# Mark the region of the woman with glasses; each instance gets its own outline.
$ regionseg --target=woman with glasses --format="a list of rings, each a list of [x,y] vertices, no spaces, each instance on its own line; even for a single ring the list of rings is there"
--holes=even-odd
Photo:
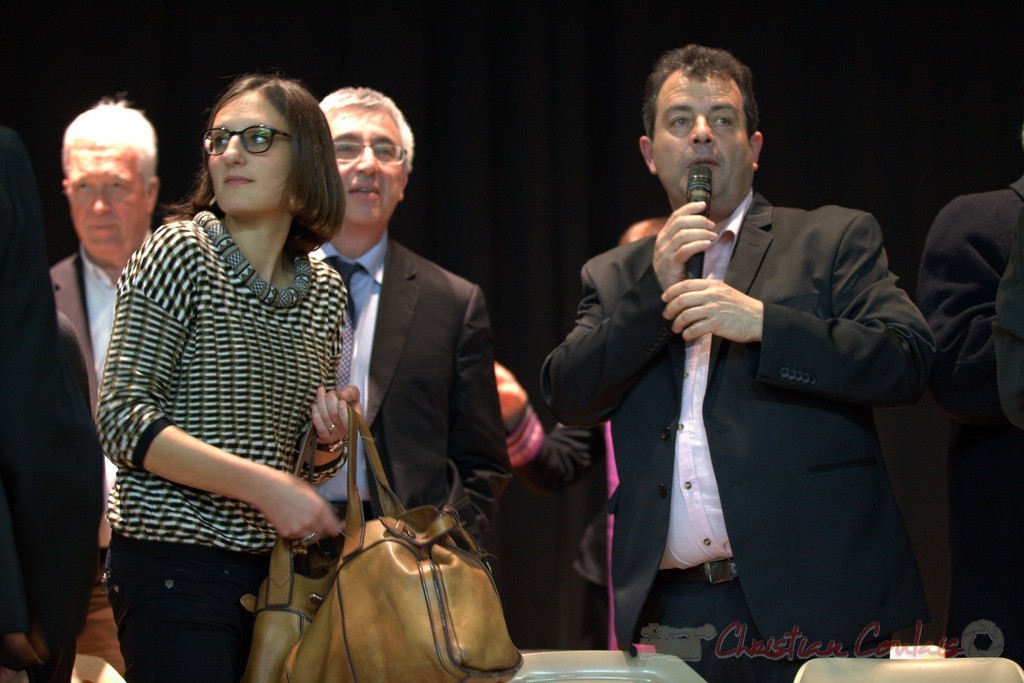
[[[274,76],[250,75],[236,79],[214,107],[202,140],[204,159],[193,193],[132,257],[122,275],[97,416],[105,454],[120,467],[108,515],[114,533],[109,554],[108,595],[115,614],[128,681],[238,681],[245,667],[253,621],[238,599],[259,589],[277,533],[304,543],[339,534],[343,524],[312,487],[337,472],[347,439],[346,404],[359,401],[355,386],[335,390],[346,292],[340,276],[320,261],[310,261],[305,254],[332,238],[344,215],[344,201],[328,126],[316,100],[297,82]],[[318,438],[315,460],[300,479],[292,475],[300,432],[310,420]]]

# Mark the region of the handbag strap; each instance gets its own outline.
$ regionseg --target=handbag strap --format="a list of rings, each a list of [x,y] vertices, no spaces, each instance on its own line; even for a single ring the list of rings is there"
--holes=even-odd
[[[364,417],[348,405],[349,435],[355,434],[356,429],[363,446],[363,452],[367,460],[367,469],[374,479],[382,509],[386,516],[397,518],[405,512],[405,508],[390,487],[374,440]],[[358,465],[358,450],[355,443],[350,441],[349,452],[348,483],[348,504],[346,509],[345,534],[345,554],[360,547],[362,542],[362,532],[365,522],[362,504],[351,504],[351,501],[361,501],[356,480],[356,469]]]
[[[465,530],[455,510],[446,508],[440,511],[433,507],[415,508],[406,512],[405,508],[390,487],[374,440],[363,416],[349,405],[348,411],[350,436],[357,428],[367,462],[367,468],[374,479],[385,517],[400,521],[387,527],[411,540],[415,539],[421,544],[429,544],[446,535],[461,542],[462,547],[479,556],[481,552],[474,538]],[[346,556],[362,547],[365,522],[362,503],[354,505],[349,503],[346,508],[344,554]],[[356,481],[356,470],[358,459],[358,449],[351,445],[348,473],[348,501],[359,501],[359,493]],[[405,521],[414,522],[410,527]]]
[[[384,518],[379,521],[392,533],[403,537],[415,545],[426,546],[433,544],[443,537],[448,536],[475,555],[480,556],[481,552],[475,540],[464,528],[456,512],[449,508],[438,510],[429,506],[410,509],[399,518]]]
[[[272,607],[285,607],[290,604],[293,590],[294,559],[293,542],[279,535],[271,554],[268,574],[269,580],[265,581],[266,589],[266,605]],[[310,422],[305,428],[301,436],[292,473],[295,477],[300,477],[303,465],[308,464],[308,478],[311,483],[313,476],[316,441],[316,430]]]
[[[301,473],[302,465],[307,462],[309,467],[308,475],[308,479],[311,483],[313,478],[315,451],[317,440],[316,430],[311,422],[305,426],[301,435],[296,458],[292,474],[298,478]]]

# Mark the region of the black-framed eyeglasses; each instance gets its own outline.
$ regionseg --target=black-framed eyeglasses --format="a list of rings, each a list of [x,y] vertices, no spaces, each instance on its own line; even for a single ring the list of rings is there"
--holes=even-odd
[[[405,149],[391,142],[366,143],[361,141],[341,140],[335,140],[334,145],[335,157],[337,161],[348,163],[354,162],[362,157],[365,148],[370,148],[377,161],[383,164],[400,164],[405,158]]]
[[[253,154],[264,153],[270,149],[275,136],[290,137],[288,133],[266,125],[253,125],[240,130],[232,131],[223,127],[207,129],[202,136],[202,143],[204,151],[208,154],[214,156],[221,155],[226,151],[232,136],[239,135],[245,150]]]

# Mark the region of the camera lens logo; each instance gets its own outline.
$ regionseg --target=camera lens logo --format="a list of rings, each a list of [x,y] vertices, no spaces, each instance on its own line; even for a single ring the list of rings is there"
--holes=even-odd
[[[706,623],[699,627],[689,628],[676,628],[655,623],[651,623],[641,629],[641,644],[654,646],[657,652],[674,655],[685,661],[700,661],[702,654],[701,641],[709,641],[717,635],[716,629],[710,624]]]
[[[971,657],[999,657],[1004,648],[1004,637],[1000,628],[993,621],[981,619],[972,622],[965,627],[961,639],[961,646],[966,654]],[[982,649],[985,645],[989,646]]]

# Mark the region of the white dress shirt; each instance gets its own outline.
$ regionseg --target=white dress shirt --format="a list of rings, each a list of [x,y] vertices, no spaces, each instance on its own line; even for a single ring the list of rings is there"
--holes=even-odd
[[[106,354],[112,332],[117,292],[117,282],[111,280],[106,271],[90,259],[84,249],[80,245],[80,254],[83,264],[84,295],[93,356],[94,371],[98,381],[102,378]],[[107,499],[114,484],[117,467],[110,459],[104,458],[104,507],[99,530],[99,544],[101,548],[107,548],[110,542],[111,530],[106,518]]]
[[[732,556],[729,540],[703,418],[702,408],[708,380],[712,335],[707,334],[686,343],[686,360],[680,416],[677,426],[669,527],[661,568],[685,568]],[[751,191],[727,220],[718,240],[704,253],[704,279],[723,281],[737,240],[743,220],[752,202]]]

